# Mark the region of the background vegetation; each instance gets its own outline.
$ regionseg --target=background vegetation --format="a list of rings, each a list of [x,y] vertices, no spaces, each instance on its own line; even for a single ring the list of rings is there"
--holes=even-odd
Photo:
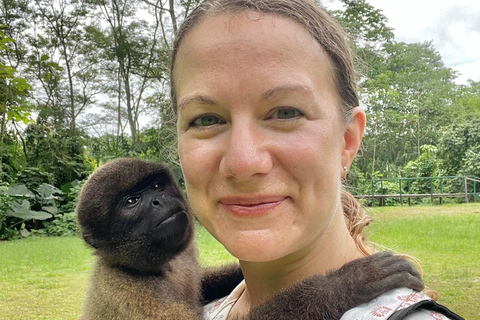
[[[376,220],[371,227],[371,239],[376,242],[400,253],[408,253],[419,259],[424,270],[426,284],[440,294],[440,301],[467,319],[480,319],[480,312],[477,307],[480,303],[480,257],[478,253],[478,240],[480,236],[480,204],[451,206],[378,208],[371,212]],[[78,237],[29,237],[31,238],[0,243],[0,264],[3,268],[0,277],[0,319],[17,320],[39,320],[43,319],[56,320],[78,319],[81,312],[89,275],[93,262],[91,252]],[[204,265],[220,264],[235,261],[203,228],[198,227],[198,240],[201,260]]]
[[[172,40],[180,22],[199,0],[1,0],[0,8],[0,239],[9,239],[32,234],[67,235],[75,232],[74,216],[75,198],[85,178],[99,165],[110,159],[122,156],[134,156],[167,163],[181,180],[175,148],[175,119],[170,109],[168,63]],[[358,59],[360,99],[368,115],[369,122],[362,151],[349,173],[349,183],[356,194],[371,193],[369,179],[415,176],[480,175],[480,82],[470,81],[466,84],[455,84],[455,71],[446,67],[432,43],[409,43],[397,42],[385,16],[365,0],[355,1],[344,0],[344,9],[331,12],[351,35],[351,44]],[[452,183],[444,188],[451,192],[462,192],[462,184]],[[392,191],[396,186],[385,183],[376,193]],[[411,192],[425,192],[425,186],[417,182]]]

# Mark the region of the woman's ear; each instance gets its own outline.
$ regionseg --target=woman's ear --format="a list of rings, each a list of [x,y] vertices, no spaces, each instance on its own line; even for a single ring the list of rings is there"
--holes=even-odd
[[[352,163],[360,147],[365,127],[366,121],[366,115],[363,108],[357,106],[353,108],[352,112],[351,121],[347,125],[344,134],[344,147],[342,153],[341,159],[343,167],[347,169],[343,171],[342,177],[346,176],[346,174]]]

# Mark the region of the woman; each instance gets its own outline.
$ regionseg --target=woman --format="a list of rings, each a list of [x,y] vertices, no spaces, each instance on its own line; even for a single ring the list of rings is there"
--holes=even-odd
[[[191,206],[204,227],[240,261],[245,280],[229,297],[207,308],[206,317],[210,319],[231,319],[244,315],[268,296],[278,293],[280,289],[312,275],[341,267],[345,263],[369,254],[361,232],[369,220],[352,196],[342,190],[342,180],[346,175],[360,145],[365,125],[365,113],[359,105],[351,56],[343,31],[327,14],[308,0],[207,0],[195,9],[179,30],[175,44],[172,66],[172,96],[178,117],[177,126],[179,154]],[[401,288],[366,307],[362,306],[347,313],[342,319],[355,319],[360,314],[378,319],[384,319],[410,304],[411,300],[426,300],[427,296]],[[416,311],[407,319],[439,319],[440,314]],[[408,301],[399,304],[400,295]]]

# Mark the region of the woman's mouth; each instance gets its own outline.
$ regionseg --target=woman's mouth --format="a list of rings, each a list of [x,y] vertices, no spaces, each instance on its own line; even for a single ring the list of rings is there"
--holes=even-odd
[[[267,198],[224,198],[220,199],[219,203],[229,212],[237,216],[244,217],[252,217],[266,214],[274,209],[283,203],[286,198],[284,197],[269,197]]]

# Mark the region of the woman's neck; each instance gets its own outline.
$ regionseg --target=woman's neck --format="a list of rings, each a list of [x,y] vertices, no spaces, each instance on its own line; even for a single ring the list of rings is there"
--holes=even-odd
[[[297,282],[316,274],[324,274],[331,270],[335,270],[339,268],[350,261],[364,256],[355,243],[347,229],[344,219],[343,214],[336,214],[331,223],[324,233],[309,246],[300,252],[296,252],[279,260],[268,262],[256,262],[240,261],[246,284],[246,289],[235,305],[232,311],[234,318],[247,313],[252,308],[257,306],[270,297],[278,293],[284,288]]]

